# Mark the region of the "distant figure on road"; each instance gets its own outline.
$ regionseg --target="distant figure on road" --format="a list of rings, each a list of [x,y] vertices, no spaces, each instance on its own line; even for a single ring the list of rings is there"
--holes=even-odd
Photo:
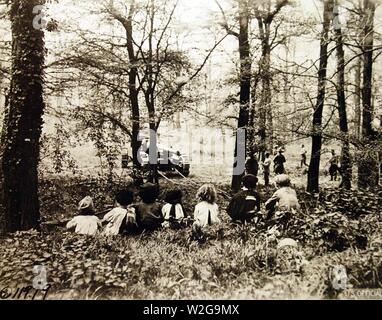
[[[284,174],[285,172],[284,164],[286,161],[286,160],[283,154],[283,150],[281,147],[278,151],[278,155],[274,158],[274,171],[276,175]]]
[[[307,150],[306,150],[304,145],[302,145],[301,152],[300,151],[301,156],[301,160],[300,167],[303,168],[303,166],[308,166],[306,162],[307,158]]]
[[[248,175],[252,175],[256,176],[258,175],[259,165],[258,161],[255,154],[251,154],[251,155],[246,162],[245,167],[247,176]]]

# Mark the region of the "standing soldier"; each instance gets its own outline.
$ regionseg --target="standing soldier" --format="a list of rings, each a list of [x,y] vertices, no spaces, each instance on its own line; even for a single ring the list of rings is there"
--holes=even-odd
[[[300,155],[301,153],[301,159],[300,168],[303,168],[303,166],[307,166],[306,159],[307,161],[307,150],[306,150],[304,145],[303,144],[301,150]]]
[[[332,150],[331,153],[332,155],[329,161],[330,166],[329,167],[329,173],[331,177],[330,181],[337,181],[338,165],[338,157],[335,152],[335,150]]]
[[[259,165],[257,158],[256,160],[256,155],[253,153],[252,153],[249,158],[246,162],[245,167],[247,176],[248,175],[252,175],[256,176],[258,175]]]
[[[270,153],[268,152],[265,153],[265,158],[262,164],[263,169],[264,179],[265,186],[268,190],[269,186],[270,169],[272,161],[270,157]]]
[[[276,175],[284,174],[285,172],[284,164],[286,161],[286,160],[283,154],[283,149],[279,147],[278,154],[274,159],[274,171]]]

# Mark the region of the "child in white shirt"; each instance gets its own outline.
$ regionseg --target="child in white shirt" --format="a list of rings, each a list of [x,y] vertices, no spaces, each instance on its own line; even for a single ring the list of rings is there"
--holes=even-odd
[[[195,208],[194,214],[195,226],[204,227],[212,225],[220,222],[219,216],[219,209],[217,203],[216,205],[217,193],[215,187],[211,185],[207,184],[201,187],[198,191],[196,196],[199,202]]]
[[[166,204],[162,208],[162,214],[164,218],[163,227],[178,228],[183,220],[186,216],[182,203],[182,199],[183,195],[182,191],[178,189],[172,189],[174,190],[169,190],[166,194],[165,200]]]
[[[75,233],[85,235],[96,235],[102,226],[101,222],[95,214],[94,206],[93,201],[91,197],[87,196],[82,200],[79,203],[78,209],[79,215],[75,217],[70,221],[66,224],[67,229],[75,229]]]
[[[276,184],[279,189],[275,192],[271,198],[266,202],[265,206],[268,213],[268,217],[271,217],[274,213],[276,211],[288,212],[297,211],[301,208],[298,200],[296,191],[291,187],[291,181],[288,175],[280,175],[276,177]]]
[[[124,190],[117,193],[116,198],[116,207],[104,216],[102,222],[107,224],[104,230],[104,235],[114,235],[123,234],[132,231],[136,226],[136,216],[135,209],[131,205],[134,200],[134,193],[128,190]]]

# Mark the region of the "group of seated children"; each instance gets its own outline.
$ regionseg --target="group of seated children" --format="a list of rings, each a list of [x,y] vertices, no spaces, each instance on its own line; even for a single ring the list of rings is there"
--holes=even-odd
[[[258,180],[256,176],[248,175],[243,177],[242,181],[243,189],[232,198],[227,209],[228,214],[234,222],[247,223],[252,221],[257,222],[263,217],[260,213],[260,198],[256,190]],[[300,210],[300,206],[296,192],[291,186],[291,181],[288,175],[284,174],[276,176],[276,182],[278,189],[273,195],[265,204],[266,213],[264,221],[279,220],[279,216],[289,216]]]
[[[162,227],[177,228],[181,226],[185,220],[192,219],[194,226],[201,228],[221,222],[219,215],[219,208],[217,204],[217,192],[214,186],[207,184],[202,186],[197,192],[196,197],[198,201],[191,219],[187,216],[182,203],[183,192],[178,189],[169,190],[165,197],[165,205],[158,203],[159,189],[155,184],[147,183],[141,187],[139,192],[140,202],[134,205],[134,191],[124,190],[117,193],[115,199],[116,206],[100,220],[95,214],[94,205],[91,197],[84,198],[79,204],[79,214],[67,224],[67,229],[75,229],[75,233],[91,235],[101,233],[108,235],[129,234],[146,230],[153,231]],[[262,216],[260,212],[260,198],[256,190],[258,179],[253,175],[246,175],[242,180],[243,189],[232,198],[226,210],[233,222],[246,223],[259,220]],[[286,175],[280,175],[275,178],[278,189],[274,194],[265,204],[267,212],[266,219],[270,219],[280,211],[292,212],[300,209],[300,207],[295,190],[291,188],[290,178]]]

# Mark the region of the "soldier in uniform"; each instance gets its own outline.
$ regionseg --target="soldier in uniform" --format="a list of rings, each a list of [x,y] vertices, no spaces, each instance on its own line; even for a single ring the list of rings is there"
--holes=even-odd
[[[332,150],[331,153],[332,155],[329,161],[330,166],[329,167],[329,173],[331,177],[330,181],[337,181],[338,169],[338,157],[335,152],[335,150]]]

